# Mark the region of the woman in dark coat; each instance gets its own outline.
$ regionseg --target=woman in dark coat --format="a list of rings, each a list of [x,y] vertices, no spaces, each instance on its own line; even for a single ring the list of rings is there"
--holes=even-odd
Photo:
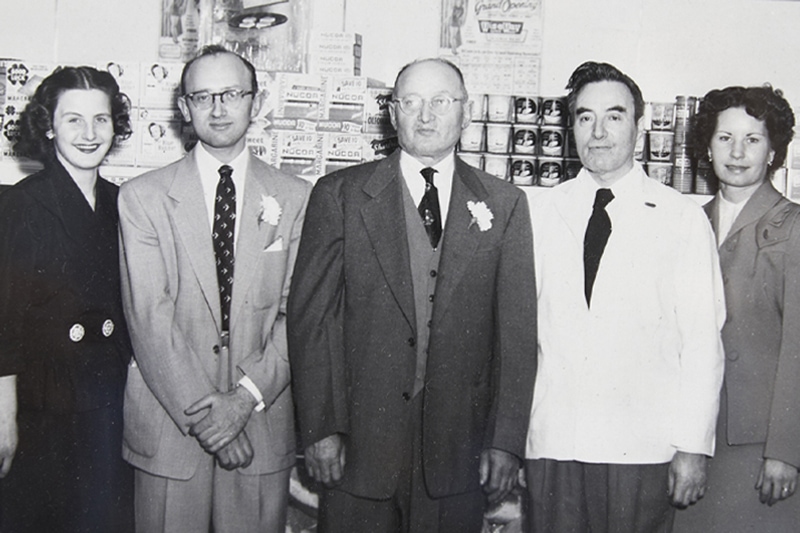
[[[705,208],[717,237],[726,298],[727,319],[722,334],[726,358],[725,375],[714,457],[709,464],[707,493],[696,506],[676,514],[675,533],[761,531],[773,533],[796,532],[800,526],[800,496],[796,495],[800,462],[800,206],[787,200],[772,185],[771,176],[784,162],[795,122],[792,108],[779,92],[768,87],[731,87],[707,93],[696,118],[695,130],[699,156],[710,158],[721,190]]]
[[[17,151],[44,164],[44,169],[0,194],[0,448],[1,530],[9,532],[40,532],[129,531],[132,527],[132,473],[121,458],[122,404],[126,367],[132,354],[121,306],[118,249],[117,187],[99,177],[98,168],[117,137],[131,134],[126,102],[112,76],[89,67],[59,68],[41,83],[22,115]]]

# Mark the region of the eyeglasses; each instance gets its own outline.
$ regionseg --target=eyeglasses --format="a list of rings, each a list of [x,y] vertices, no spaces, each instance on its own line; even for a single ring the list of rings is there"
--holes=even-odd
[[[216,97],[219,97],[220,103],[233,107],[238,107],[246,95],[254,95],[254,91],[246,91],[239,89],[230,89],[221,92],[213,93],[206,91],[200,91],[184,95],[184,98],[192,102],[197,109],[210,109],[214,104]]]
[[[456,102],[464,101],[464,98],[455,98],[443,95],[434,97],[429,100],[427,100],[415,95],[391,100],[397,104],[402,112],[408,114],[414,114],[419,112],[422,108],[423,104],[427,102],[429,108],[435,115],[444,115],[450,110],[453,103]]]

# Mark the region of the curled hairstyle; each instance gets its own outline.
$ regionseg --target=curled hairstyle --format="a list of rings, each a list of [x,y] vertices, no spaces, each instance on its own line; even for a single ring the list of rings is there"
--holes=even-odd
[[[644,100],[640,89],[636,83],[628,76],[612,65],[607,63],[601,63],[589,61],[578,66],[572,74],[565,88],[568,90],[568,103],[570,115],[574,116],[576,99],[581,90],[587,85],[591,83],[606,81],[617,82],[624,84],[630,92],[634,101],[634,117],[637,122],[644,115]]]
[[[210,56],[214,56],[222,54],[230,54],[238,58],[245,66],[249,72],[251,77],[251,89],[254,95],[258,93],[258,86],[256,70],[252,63],[243,57],[235,53],[228,50],[220,45],[207,45],[200,50],[192,59],[185,64],[181,74],[180,87],[181,95],[186,95],[186,80],[187,74],[194,63],[203,57]]]
[[[440,64],[448,67],[454,71],[458,77],[459,83],[465,99],[469,97],[466,88],[462,71],[455,64],[448,60],[443,58],[429,58],[427,59],[421,59],[413,61],[403,66],[398,73],[394,82],[393,97],[396,96],[395,91],[401,78],[408,69],[413,66],[422,63],[431,62]]]
[[[692,131],[692,145],[697,159],[708,159],[708,152],[711,139],[717,126],[717,119],[719,114],[729,108],[742,108],[749,115],[765,123],[771,148],[776,153],[769,167],[770,173],[782,165],[786,158],[788,145],[792,141],[795,118],[791,107],[778,89],[773,89],[769,84],[759,87],[749,87],[733,86],[708,92],[701,101],[698,112],[695,116]]]
[[[31,100],[22,113],[20,119],[20,136],[14,148],[22,155],[45,163],[55,158],[55,150],[53,140],[47,138],[47,133],[52,131],[54,114],[61,95],[68,90],[100,90],[108,96],[111,104],[111,113],[115,138],[122,139],[129,137],[131,133],[129,98],[121,92],[112,74],[87,66],[79,67],[58,67],[38,86]]]

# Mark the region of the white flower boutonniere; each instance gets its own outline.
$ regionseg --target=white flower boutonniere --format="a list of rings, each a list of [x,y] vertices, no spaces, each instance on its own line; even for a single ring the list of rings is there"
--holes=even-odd
[[[483,201],[479,202],[468,201],[467,206],[472,217],[469,227],[472,227],[473,224],[477,224],[481,232],[484,232],[491,229],[494,216],[490,209],[488,207]]]
[[[259,218],[258,219],[259,227],[262,222],[265,222],[273,226],[277,226],[283,209],[274,196],[261,195]]]

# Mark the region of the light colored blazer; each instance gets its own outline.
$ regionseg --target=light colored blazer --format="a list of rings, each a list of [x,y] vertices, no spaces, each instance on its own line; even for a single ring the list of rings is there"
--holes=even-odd
[[[225,391],[245,373],[263,394],[267,410],[252,413],[245,429],[255,452],[253,462],[243,473],[261,474],[281,470],[293,464],[295,439],[285,327],[285,313],[290,281],[311,184],[283,174],[251,155],[237,223],[240,227],[236,247],[230,326],[230,366],[222,355],[220,332],[220,306],[214,252],[199,173],[193,153],[168,166],[148,173],[125,184],[120,192],[121,263],[124,310],[129,324],[135,354],[129,370],[125,396],[123,457],[136,467],[155,475],[188,480],[204,453],[197,440],[186,433],[206,412],[188,418],[183,410],[211,392]],[[282,210],[277,225],[273,225],[262,216],[264,198],[274,196]]]
[[[703,211],[695,202],[647,177],[639,164],[611,188],[616,196],[608,207],[613,230],[601,260],[589,309],[584,298],[583,240],[597,185],[584,169],[579,176],[534,199],[532,207],[539,313],[539,359],[527,453],[529,457],[604,463],[656,464],[670,461],[676,450],[712,455],[719,396],[723,372],[723,356],[720,332],[724,319],[723,291],[713,233]]]
[[[727,402],[727,442],[731,444],[766,443],[763,455],[800,467],[800,217],[800,207],[780,195],[769,182],[765,182],[748,201],[736,219],[719,251],[729,317],[722,332],[727,361],[725,371]],[[717,200],[712,200],[705,208],[716,229],[718,224]]]

